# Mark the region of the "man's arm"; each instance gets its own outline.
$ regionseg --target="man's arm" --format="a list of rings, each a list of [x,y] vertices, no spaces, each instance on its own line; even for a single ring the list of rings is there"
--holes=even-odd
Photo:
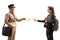
[[[41,22],[45,22],[45,20],[40,20],[34,19],[34,21]]]
[[[26,19],[27,18],[22,18],[20,19],[16,18],[16,22],[17,20],[18,22]]]

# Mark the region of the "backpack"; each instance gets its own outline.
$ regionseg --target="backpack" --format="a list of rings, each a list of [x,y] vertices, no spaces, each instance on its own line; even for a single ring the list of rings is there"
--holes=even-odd
[[[55,18],[55,23],[54,24],[53,31],[57,31],[59,27],[59,22],[57,18]]]

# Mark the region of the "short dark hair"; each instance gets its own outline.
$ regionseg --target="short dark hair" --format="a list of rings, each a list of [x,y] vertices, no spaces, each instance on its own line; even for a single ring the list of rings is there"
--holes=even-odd
[[[50,6],[47,7],[52,11],[53,15],[54,13],[54,7]]]

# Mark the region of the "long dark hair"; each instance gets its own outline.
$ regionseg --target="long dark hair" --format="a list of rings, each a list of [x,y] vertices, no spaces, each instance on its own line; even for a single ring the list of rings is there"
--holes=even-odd
[[[54,7],[50,6],[47,7],[52,11],[53,15],[54,13]]]

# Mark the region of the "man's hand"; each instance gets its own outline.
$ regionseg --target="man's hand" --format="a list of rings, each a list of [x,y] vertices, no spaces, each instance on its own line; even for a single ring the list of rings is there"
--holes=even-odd
[[[16,22],[17,20],[18,22],[26,19],[27,18],[22,18],[20,19],[16,18]]]
[[[26,18],[22,18],[22,20],[26,20]]]

